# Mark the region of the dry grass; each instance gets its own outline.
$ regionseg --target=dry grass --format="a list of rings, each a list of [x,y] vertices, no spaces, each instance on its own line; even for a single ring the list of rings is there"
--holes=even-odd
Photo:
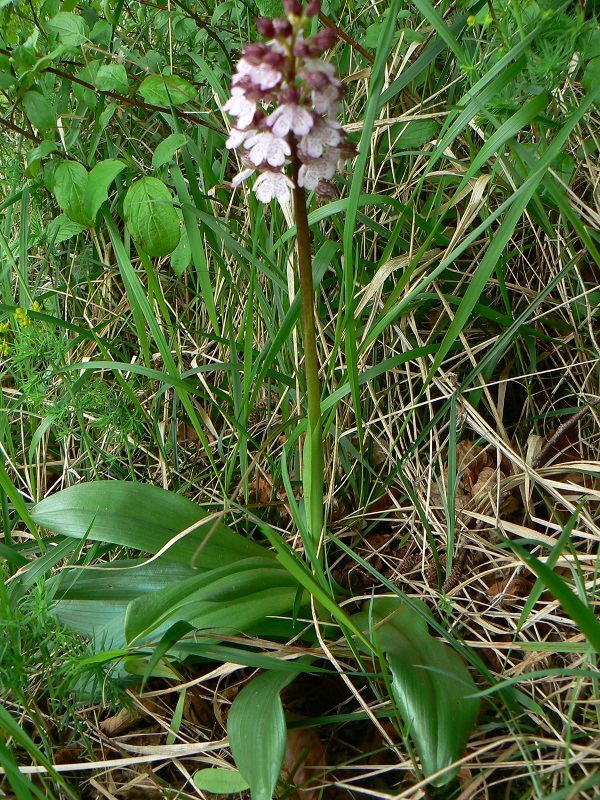
[[[349,392],[339,401],[325,450],[331,539],[325,552],[332,575],[348,591],[342,605],[348,609],[394,586],[425,602],[472,654],[471,670],[482,690],[506,682],[505,690],[487,695],[456,782],[446,794],[431,792],[428,780],[416,781],[410,752],[387,717],[376,714],[391,705],[378,683],[359,681],[353,652],[319,623],[316,649],[334,673],[291,690],[285,702],[295,713],[318,721],[323,751],[307,737],[305,747],[327,762],[316,778],[325,798],[451,797],[461,800],[547,797],[569,785],[582,800],[595,796],[595,788],[576,790],[577,782],[597,773],[600,761],[596,653],[556,599],[544,589],[523,618],[536,578],[506,541],[523,542],[544,561],[579,502],[582,507],[555,570],[593,610],[597,605],[600,480],[599,346],[596,321],[599,266],[566,216],[548,200],[542,215],[533,202],[522,216],[474,311],[439,369],[427,379],[437,349],[497,230],[489,227],[428,285],[425,294],[363,346],[392,293],[404,298],[516,188],[513,153],[496,154],[457,198],[454,191],[486,133],[485,120],[475,117],[429,170],[437,135],[401,156],[394,145],[406,125],[430,121],[445,124],[453,79],[428,93],[407,90],[377,113],[364,191],[385,201],[361,207],[354,241],[364,283],[356,287],[359,372],[429,345],[429,354],[411,356],[361,385],[362,443]],[[106,368],[94,374],[116,400],[126,383],[131,392],[125,412],[137,419],[135,431],[123,432],[116,420],[99,431],[94,411],[62,399],[63,429],[57,437],[50,428],[31,439],[42,409],[28,407],[19,387],[6,378],[2,386],[5,469],[27,503],[86,478],[125,476],[179,490],[216,508],[242,505],[269,519],[300,549],[278,476],[287,421],[298,413],[300,390],[258,386],[253,404],[223,366],[240,359],[229,340],[240,331],[257,354],[278,324],[286,292],[265,273],[251,275],[260,299],[249,314],[243,303],[251,273],[241,274],[239,258],[222,245],[214,293],[223,324],[221,338],[208,336],[209,320],[187,279],[174,280],[164,264],[156,274],[161,295],[153,305],[182,372],[215,363],[215,372],[198,372],[195,404],[210,450],[204,449],[173,388],[120,370],[121,385]],[[203,797],[190,777],[198,767],[230,764],[225,728],[228,706],[254,670],[232,664],[194,664],[171,678],[154,678],[146,690],[127,689],[127,706],[107,712],[103,700],[77,709],[78,731],[71,742],[68,727],[51,741],[57,770],[83,798]],[[118,345],[121,361],[140,362],[135,327],[109,244],[97,245],[103,270],[84,287],[72,279],[72,262],[44,264],[36,291],[51,293],[61,316]],[[590,230],[597,228],[600,171],[596,155],[599,124],[596,107],[570,135],[566,152],[574,158],[574,172],[564,193],[570,211]],[[338,263],[327,270],[318,301],[324,397],[346,384],[344,349],[336,339]],[[107,357],[96,341],[65,332],[64,367]],[[362,118],[369,71],[359,57],[351,68],[348,120]],[[276,364],[298,386],[302,354],[291,336]],[[402,253],[380,261],[400,211],[409,201]],[[281,644],[255,639],[253,644],[284,660],[309,652],[298,640]],[[388,60],[388,84],[409,65],[415,47],[398,44]],[[447,209],[443,236],[414,261],[427,229]],[[532,309],[525,323],[505,338],[497,358],[480,370],[481,362],[527,306]],[[560,425],[588,409],[540,461],[537,455]],[[243,220],[251,199],[237,192],[228,211],[232,220]],[[326,220],[319,225],[321,239],[340,239],[339,220]],[[572,101],[582,90],[568,76],[556,95]],[[277,268],[279,281],[294,290],[283,248]],[[12,542],[24,546],[33,537],[19,524],[12,531]],[[50,379],[57,392],[78,376],[67,372]],[[251,241],[256,232],[248,217],[236,234]],[[353,561],[334,540],[347,543],[359,557]],[[152,353],[152,368],[163,369],[160,352]],[[248,637],[231,637],[231,644],[249,644]],[[317,798],[310,790],[287,797]],[[273,224],[287,225],[277,210]],[[22,766],[26,775],[44,769]],[[537,134],[526,128],[522,142]]]

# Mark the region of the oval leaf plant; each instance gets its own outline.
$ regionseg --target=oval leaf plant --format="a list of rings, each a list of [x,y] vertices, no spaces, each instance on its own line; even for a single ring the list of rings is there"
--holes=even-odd
[[[232,703],[227,720],[227,732],[233,758],[240,773],[250,786],[252,800],[271,800],[281,769],[285,755],[287,732],[280,692],[294,679],[295,675],[283,674],[277,671],[268,671],[256,677],[241,690]]]
[[[173,205],[173,199],[167,186],[157,178],[143,177],[130,187],[126,195],[123,206],[123,212],[128,229],[135,243],[141,247],[149,256],[156,257],[168,255],[177,247],[180,237],[179,219]]]
[[[92,218],[85,213],[84,204],[84,197],[88,182],[88,171],[81,163],[71,160],[61,162],[56,168],[54,175],[54,192],[57,202],[70,220],[86,227],[90,226],[93,222]]]
[[[422,615],[400,598],[376,598],[369,607],[351,618],[361,629],[369,631],[373,639],[385,654],[391,678],[391,685],[393,696],[420,759],[423,772],[426,778],[441,770],[446,770],[431,782],[433,786],[443,786],[453,778],[458,768],[444,769],[459,759],[464,750],[479,712],[479,701],[475,696],[478,690],[460,656],[450,647],[430,635],[424,617],[431,614],[426,606]]]
[[[208,516],[204,510],[192,501],[180,495],[152,485],[129,481],[93,481],[68,488],[49,496],[33,507],[31,517],[36,524],[65,536],[104,542],[135,548],[145,552],[156,553],[184,530],[192,528],[183,538],[175,541],[164,553],[164,559],[205,569],[214,569],[250,557],[275,558],[269,551],[234,531],[222,522],[211,520],[193,527]]]
[[[196,93],[192,84],[177,75],[164,76],[156,75],[145,77],[138,90],[146,102],[160,106],[181,105],[195,99]]]
[[[215,794],[236,794],[249,788],[249,784],[240,774],[237,770],[220,768],[202,768],[194,774],[193,779],[195,786],[202,791],[206,791]]]

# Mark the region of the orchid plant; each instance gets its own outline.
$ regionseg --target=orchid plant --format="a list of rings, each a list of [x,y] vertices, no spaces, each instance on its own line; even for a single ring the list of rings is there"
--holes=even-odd
[[[304,34],[307,25],[320,11],[320,0],[310,0],[304,8],[298,0],[283,0],[284,18],[259,18],[255,22],[262,41],[245,45],[231,82],[231,96],[222,108],[236,119],[226,144],[229,149],[239,149],[242,168],[231,183],[235,187],[258,171],[253,190],[258,200],[266,204],[274,199],[285,205],[293,197],[295,217],[308,414],[308,431],[305,441],[304,490],[309,537],[313,545],[320,540],[323,524],[323,435],[320,406],[319,364],[316,344],[310,236],[306,205],[306,190],[314,191],[319,198],[333,198],[337,195],[332,180],[339,166],[355,153],[355,148],[336,119],[341,107],[343,88],[333,66],[322,58],[338,37],[332,28],[319,29],[312,37]]]

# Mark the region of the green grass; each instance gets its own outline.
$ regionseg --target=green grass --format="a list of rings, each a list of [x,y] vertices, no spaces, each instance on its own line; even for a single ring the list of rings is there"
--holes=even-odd
[[[220,111],[240,45],[254,37],[251,8],[243,2],[172,3],[169,9],[133,3],[67,4],[85,25],[85,41],[56,53],[48,19],[57,9],[35,1],[0,8],[0,117],[7,122],[0,146],[0,557],[3,574],[0,698],[11,720],[0,719],[0,788],[11,796],[88,797],[99,786],[115,795],[132,777],[164,797],[197,797],[191,778],[196,769],[233,763],[223,739],[229,705],[258,669],[297,659],[333,690],[317,701],[295,681],[281,695],[289,724],[315,726],[327,751],[323,795],[414,797],[419,780],[428,798],[553,799],[596,792],[598,540],[598,290],[600,263],[597,208],[600,32],[592,4],[526,0],[506,2],[323,3],[323,11],[347,36],[328,55],[348,84],[342,120],[360,150],[338,179],[340,199],[309,207],[323,416],[327,527],[321,560],[311,549],[301,492],[307,464],[301,446],[307,415],[293,216],[275,202],[264,208],[246,187],[230,188],[238,166],[225,145],[227,120]],[[283,565],[307,592],[283,618],[208,645],[187,628],[115,654],[67,629],[53,614],[55,594],[78,567],[102,568],[155,551],[113,546],[99,537],[80,544],[35,525],[29,513],[35,504],[71,485],[98,479],[134,480],[167,488],[192,499],[238,532],[276,550]],[[441,790],[425,779],[398,711],[384,657],[369,659],[357,649],[352,616],[372,592],[424,601],[433,613],[432,630],[465,658],[483,703],[457,778]],[[150,258],[132,241],[122,215],[126,191],[142,175],[165,181],[187,241],[174,257]],[[53,171],[67,157],[89,168],[108,158],[126,165],[111,184],[92,228],[62,218],[53,189]],[[188,102],[144,104],[137,88],[166,67],[194,87]],[[93,82],[96,66],[123,64],[130,86],[108,94],[70,80]],[[590,409],[537,464],[543,441],[587,404]],[[57,764],[63,749],[69,769],[37,780],[16,768]],[[132,726],[111,734],[116,750],[106,750],[106,721],[128,708]],[[96,572],[89,570],[70,610],[84,618]],[[46,127],[22,99],[36,91],[58,124]],[[113,773],[74,770],[76,763],[109,760]],[[152,156],[172,134],[179,148],[163,163]],[[157,587],[154,561],[130,584]],[[141,766],[130,744],[163,748]],[[178,760],[176,745],[199,747]],[[373,53],[370,62],[351,42]]]

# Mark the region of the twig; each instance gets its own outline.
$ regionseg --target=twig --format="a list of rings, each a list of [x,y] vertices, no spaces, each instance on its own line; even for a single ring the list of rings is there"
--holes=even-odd
[[[325,26],[334,30],[340,38],[364,56],[371,64],[374,63],[374,57],[351,37],[344,31],[339,28],[331,19],[321,12],[319,12],[319,19]]]
[[[541,465],[543,465],[548,458],[551,452],[561,440],[590,410],[590,406],[586,405],[578,411],[562,424],[541,449],[537,455],[532,461],[532,466],[534,470]]]

